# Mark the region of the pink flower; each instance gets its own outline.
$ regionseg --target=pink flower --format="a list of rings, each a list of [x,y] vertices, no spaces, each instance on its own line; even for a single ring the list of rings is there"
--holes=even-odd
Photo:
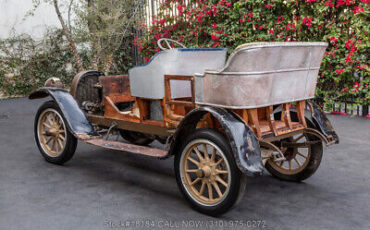
[[[177,7],[179,14],[180,15],[182,15],[184,12],[183,8],[184,6],[185,5],[181,4]]]
[[[353,12],[355,14],[359,13],[364,11],[363,7],[359,6],[355,6]]]
[[[282,22],[285,18],[286,17],[280,16],[279,16],[277,20],[278,23],[282,23]]]
[[[343,69],[342,69],[338,69],[334,71],[339,75],[340,75],[345,72],[344,71]]]
[[[220,42],[216,42],[212,44],[213,49],[214,48],[220,46],[222,44]]]
[[[331,0],[327,0],[324,5],[327,6],[331,7],[330,8],[334,7],[334,5]]]
[[[199,13],[197,20],[200,24],[201,23],[203,22],[202,17],[201,13],[200,15]]]
[[[268,9],[271,9],[272,7],[272,5],[271,4],[267,4],[264,6]]]
[[[305,17],[302,19],[302,23],[304,24],[309,28],[313,27],[312,26],[313,17]]]
[[[215,23],[213,23],[212,26],[213,29],[216,29],[217,28],[217,24]]]
[[[353,44],[354,43],[350,40],[346,40],[348,41],[345,43],[345,46],[348,50],[351,49],[351,48]]]
[[[211,37],[212,40],[219,40],[219,38],[215,35],[212,34]]]
[[[335,44],[338,40],[339,39],[335,37],[331,37],[330,40],[331,43],[335,45]]]

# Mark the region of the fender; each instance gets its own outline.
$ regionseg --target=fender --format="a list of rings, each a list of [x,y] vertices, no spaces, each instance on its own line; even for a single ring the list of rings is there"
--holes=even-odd
[[[87,118],[85,114],[79,107],[77,103],[70,93],[64,89],[51,87],[43,87],[34,91],[29,95],[28,99],[35,99],[44,98],[48,96],[51,96],[53,100],[57,103],[62,113],[62,115],[65,119],[69,130],[75,137],[80,139],[85,137],[92,136],[98,136],[97,132],[94,129],[92,125]]]
[[[311,117],[313,122],[318,130],[330,141],[336,144],[340,143],[339,142],[339,138],[330,122],[325,114],[318,105],[314,102],[310,100],[307,101],[307,102],[310,109]]]
[[[235,158],[238,168],[244,173],[250,176],[262,174],[264,168],[262,163],[261,152],[258,140],[251,129],[235,114],[222,108],[208,107],[200,107],[189,112],[182,120],[178,126],[172,140],[169,152],[169,156],[178,153],[180,150],[182,138],[195,131],[197,124],[206,113],[210,113],[214,118],[218,120],[225,132]]]

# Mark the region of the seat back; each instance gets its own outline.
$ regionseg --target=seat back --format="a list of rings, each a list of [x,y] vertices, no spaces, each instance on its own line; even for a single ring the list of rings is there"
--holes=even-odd
[[[274,42],[270,43],[256,43],[246,44],[239,47],[231,54],[223,70],[206,71],[204,75],[196,76],[195,85],[196,102],[199,104],[216,105],[229,108],[254,108],[296,101],[309,99],[314,97],[315,93],[317,78],[321,63],[327,44],[320,42]]]
[[[160,52],[153,56],[153,57],[149,62],[144,65],[135,67],[129,70],[130,85],[131,95],[137,97],[153,99],[162,99],[164,96],[164,75],[193,75],[196,73],[204,73],[205,70],[210,69],[220,69],[224,66],[226,57],[227,49],[219,48],[213,49],[207,48],[191,49],[185,48],[183,49],[172,49]],[[180,97],[191,97],[191,91],[188,82],[176,82],[171,89],[173,98]]]

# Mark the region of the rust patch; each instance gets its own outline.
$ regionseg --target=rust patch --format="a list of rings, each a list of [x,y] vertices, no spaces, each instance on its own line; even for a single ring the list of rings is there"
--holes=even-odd
[[[99,138],[101,139],[90,139],[85,141],[85,143],[110,149],[124,152],[128,152],[138,154],[154,157],[163,158],[161,157],[166,157],[168,153],[168,151],[163,150],[149,147],[130,144],[116,141],[112,141],[106,140]]]

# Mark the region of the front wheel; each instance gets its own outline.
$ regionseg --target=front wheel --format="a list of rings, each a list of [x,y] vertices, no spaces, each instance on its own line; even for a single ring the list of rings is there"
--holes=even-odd
[[[66,125],[66,122],[62,114],[58,105],[53,101],[48,101],[43,104],[39,109],[37,113],[35,118],[34,129],[35,139],[38,147],[41,153],[45,160],[51,163],[58,164],[62,164],[66,162],[71,159],[74,154],[75,150],[77,146],[77,139],[73,135],[68,129]]]
[[[244,176],[240,171],[237,166],[229,144],[223,135],[211,129],[199,129],[189,136],[183,144],[180,152],[175,157],[175,172],[178,186],[186,199],[187,199],[193,208],[208,215],[216,216],[228,211],[243,194],[246,185]]]

